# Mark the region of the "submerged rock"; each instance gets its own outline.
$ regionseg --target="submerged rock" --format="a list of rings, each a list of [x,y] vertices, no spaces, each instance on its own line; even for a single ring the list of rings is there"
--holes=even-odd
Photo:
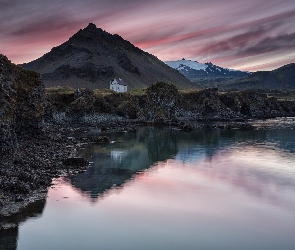
[[[68,158],[63,160],[63,164],[66,166],[77,166],[81,167],[85,166],[89,164],[88,161],[87,161],[83,158],[79,157],[75,157],[73,158]]]
[[[196,127],[190,124],[187,124],[183,122],[181,122],[177,127],[177,129],[184,131],[191,131],[195,129]]]
[[[105,136],[99,136],[101,137],[93,138],[91,141],[92,143],[97,144],[106,143],[110,143],[111,141],[109,137]]]

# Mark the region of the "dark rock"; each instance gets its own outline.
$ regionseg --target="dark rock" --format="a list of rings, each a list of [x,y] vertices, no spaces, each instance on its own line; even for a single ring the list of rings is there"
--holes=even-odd
[[[177,114],[179,110],[179,106],[181,98],[179,93],[175,86],[171,84],[161,82],[157,82],[151,86],[146,90],[146,99],[142,102],[144,103],[143,107],[139,109],[139,116],[138,114],[139,119],[144,120],[155,123],[156,122],[166,123],[172,120],[176,120]]]
[[[76,157],[74,158],[68,158],[63,160],[63,164],[66,166],[78,166],[82,167],[87,165],[88,163],[88,161],[84,160],[86,159]]]
[[[104,124],[102,127],[101,125],[101,130],[102,132],[106,132],[107,130],[107,128]]]
[[[242,130],[253,130],[256,128],[254,126],[248,123],[244,122],[245,123],[239,123],[235,126],[238,128]]]
[[[195,129],[195,126],[191,125],[192,124],[187,124],[183,122],[181,122],[178,126],[177,128],[180,130],[185,131],[191,131]]]
[[[118,65],[122,68],[132,73],[134,73],[140,76],[140,73],[138,67],[135,66],[131,60],[127,55],[126,53],[122,52],[120,52],[117,57],[118,61]]]
[[[44,126],[43,120],[45,100],[44,86],[42,82],[39,74],[32,71],[25,70],[18,66],[13,64],[4,56],[0,54],[0,103],[3,103],[0,107],[0,152],[6,152],[16,147],[17,145],[17,134],[25,134],[36,135],[41,134]]]
[[[94,143],[98,144],[105,143],[110,143],[111,141],[109,137],[105,136],[99,136],[101,137],[93,138],[91,142]]]
[[[255,128],[254,126],[246,122],[239,122],[237,123],[231,123],[224,126],[224,128],[229,129],[233,129],[248,130],[254,130]]]
[[[81,79],[85,79],[85,81],[96,82],[98,79],[103,78],[107,78],[115,77],[114,71],[114,67],[108,66],[97,65],[90,61],[88,61],[79,67],[76,67],[68,65],[69,64],[62,65],[55,70],[54,72],[41,74],[44,81],[50,80],[51,81],[56,81],[60,80],[60,81],[64,80],[69,79],[74,76]]]

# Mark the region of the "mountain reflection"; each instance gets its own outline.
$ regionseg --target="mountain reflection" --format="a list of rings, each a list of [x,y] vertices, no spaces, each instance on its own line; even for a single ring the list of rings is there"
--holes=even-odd
[[[71,181],[73,185],[84,192],[90,193],[91,198],[95,199],[102,194],[106,195],[106,191],[114,187],[119,188],[127,181],[132,179],[134,175],[149,168],[157,162],[166,160],[176,155],[178,151],[177,146],[178,138],[177,140],[178,132],[177,130],[146,128],[135,132],[131,132],[127,134],[113,134],[111,139],[117,143],[102,146],[100,145],[89,145],[82,154],[86,159],[89,152],[93,152],[93,156],[87,160],[94,162],[93,166],[89,167],[86,172],[77,175],[71,178]]]
[[[70,181],[75,187],[88,194],[94,202],[98,197],[107,195],[109,190],[116,188],[119,189],[128,181],[132,181],[135,175],[150,168],[152,166],[160,162],[173,158],[180,160],[184,163],[191,162],[195,163],[202,160],[206,162],[212,162],[218,156],[228,148],[249,146],[254,145],[253,151],[257,150],[255,147],[260,144],[263,145],[270,143],[274,150],[277,149],[289,152],[294,152],[294,142],[295,140],[293,130],[288,129],[284,130],[255,130],[251,131],[208,129],[201,129],[190,132],[184,132],[169,128],[149,128],[141,128],[136,131],[125,133],[110,134],[111,140],[116,141],[114,144],[104,145],[90,145],[83,151],[82,155],[94,164],[85,172],[72,177]],[[238,176],[231,179],[233,174],[228,172],[231,170],[227,168],[223,168],[213,174],[221,175],[216,178],[223,178],[237,183],[238,186],[243,184],[249,174],[260,180],[268,182],[270,177],[266,169],[265,173],[260,170],[250,170],[245,173],[245,180],[237,181],[243,174],[241,169],[235,172]],[[262,192],[250,185],[248,186],[249,192]],[[294,181],[285,179],[279,179],[285,183]]]

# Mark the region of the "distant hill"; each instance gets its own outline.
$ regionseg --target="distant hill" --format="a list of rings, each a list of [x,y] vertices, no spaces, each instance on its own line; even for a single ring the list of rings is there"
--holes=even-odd
[[[295,63],[290,64],[286,65],[272,71],[266,71],[256,72],[249,76],[244,78],[232,80],[228,82],[223,88],[226,89],[236,89],[240,90],[249,89],[263,89],[286,90],[295,90]]]
[[[190,81],[177,71],[171,68],[154,56],[136,47],[118,35],[113,35],[95,26],[96,25],[91,23],[85,28],[80,30],[67,41],[59,46],[52,48],[52,50],[41,57],[31,62],[21,65],[26,69],[37,71],[41,74],[46,87],[58,86],[68,86],[76,88],[85,87],[92,89],[103,88],[109,88],[109,81],[120,76],[128,85],[128,90],[147,87],[158,81],[161,81],[174,84],[179,89],[185,89],[194,87]]]
[[[171,67],[177,70],[189,79],[193,81],[194,81],[200,78],[231,78],[244,77],[250,75],[250,73],[241,71],[224,68],[220,67],[209,62],[204,64],[194,61],[182,59],[183,60],[171,61],[166,61],[165,63]]]

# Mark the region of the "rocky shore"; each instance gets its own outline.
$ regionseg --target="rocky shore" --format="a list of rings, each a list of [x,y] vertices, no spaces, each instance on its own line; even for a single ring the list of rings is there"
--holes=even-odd
[[[53,178],[65,174],[73,174],[78,171],[82,171],[87,167],[87,162],[82,164],[66,165],[64,163],[65,159],[70,159],[75,157],[77,149],[83,146],[83,144],[89,142],[67,137],[56,127],[50,126],[42,136],[18,136],[18,147],[9,153],[5,154],[0,157],[0,216],[3,221],[3,216],[7,217],[17,213],[27,205],[39,199],[43,199],[46,197],[47,189],[50,185]]]
[[[44,114],[46,99],[44,85],[41,80],[40,75],[34,72],[25,70],[18,66],[13,64],[4,56],[0,54],[0,167],[0,230],[4,229],[8,229],[17,225],[17,220],[14,215],[18,214],[24,208],[35,201],[46,198],[47,189],[50,185],[53,177],[59,176],[65,173],[71,174],[85,169],[87,162],[76,164],[65,164],[65,160],[75,156],[77,148],[81,147],[85,142],[67,137],[69,130],[53,124],[50,125],[45,123]]]

